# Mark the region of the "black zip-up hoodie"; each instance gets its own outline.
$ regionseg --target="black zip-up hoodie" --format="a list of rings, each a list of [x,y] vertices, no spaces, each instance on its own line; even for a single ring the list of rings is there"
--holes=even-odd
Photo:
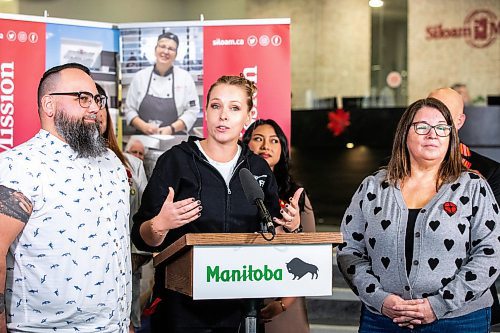
[[[191,136],[188,141],[173,147],[160,156],[143,195],[140,208],[134,217],[134,223],[131,234],[132,240],[139,250],[155,252],[159,252],[187,233],[245,233],[259,231],[260,227],[257,207],[249,203],[243,191],[239,176],[239,170],[246,167],[257,178],[265,194],[265,204],[272,216],[281,218],[278,197],[278,188],[273,174],[266,161],[252,152],[245,146],[240,144],[242,149],[228,187],[221,175],[207,160],[194,142],[201,139]],[[188,297],[165,289],[164,280],[164,266],[157,266],[155,274],[155,294],[164,299],[165,314],[170,322],[174,320],[182,326],[195,327],[210,325],[217,327],[230,327],[238,324],[241,314],[239,302],[230,300],[218,301],[193,301]],[[140,225],[158,214],[168,194],[168,187],[172,187],[175,193],[174,202],[192,197],[201,201],[203,208],[200,218],[179,228],[170,230],[162,244],[157,247],[148,246],[142,239],[139,232]]]

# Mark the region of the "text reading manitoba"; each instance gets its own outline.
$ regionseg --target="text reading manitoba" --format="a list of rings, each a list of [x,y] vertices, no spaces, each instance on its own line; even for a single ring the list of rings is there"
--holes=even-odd
[[[240,269],[232,269],[221,270],[220,266],[207,266],[206,270],[207,274],[207,282],[228,282],[251,281],[259,281],[263,280],[268,281],[275,280],[279,281],[283,279],[282,269],[277,269],[273,270],[266,265],[262,268],[255,268],[251,265],[245,265]]]

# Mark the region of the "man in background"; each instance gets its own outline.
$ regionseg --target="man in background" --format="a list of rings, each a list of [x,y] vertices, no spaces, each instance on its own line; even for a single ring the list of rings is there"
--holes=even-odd
[[[134,156],[138,158],[143,161],[144,161],[145,155],[147,152],[143,143],[138,139],[130,139],[127,144],[125,148],[125,152]]]
[[[11,332],[71,331],[92,332],[128,332],[131,295],[131,275],[129,229],[129,186],[125,169],[119,159],[108,149],[99,133],[97,112],[106,105],[106,97],[99,94],[87,68],[75,63],[54,67],[43,74],[38,89],[38,111],[42,129],[27,142],[1,154],[0,161],[0,333]]]
[[[471,103],[471,99],[466,84],[462,83],[456,83],[451,86],[451,89],[455,90],[456,92],[460,94],[463,100],[463,104],[466,106],[470,105]]]
[[[500,203],[500,163],[471,150],[464,143],[460,143],[460,148],[462,156],[462,164],[468,168],[479,172],[487,181],[494,193],[497,203]],[[440,88],[431,92],[428,96],[438,99],[446,105],[452,114],[454,125],[458,131],[462,127],[466,120],[466,116],[464,113],[464,98],[458,92],[451,88]],[[494,301],[492,308],[492,325],[500,323],[500,308],[497,291],[495,285],[492,285],[491,290]]]

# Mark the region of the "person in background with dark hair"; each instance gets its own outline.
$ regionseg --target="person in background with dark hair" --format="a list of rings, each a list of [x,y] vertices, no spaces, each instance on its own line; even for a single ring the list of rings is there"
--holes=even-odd
[[[128,159],[122,152],[117,141],[115,133],[113,127],[113,122],[109,110],[107,103],[106,106],[100,109],[97,114],[97,119],[99,126],[99,131],[101,135],[105,140],[106,146],[115,153],[115,155],[119,158],[126,170],[130,171],[131,167]],[[96,87],[100,95],[108,97],[103,87],[96,82]]]
[[[38,110],[42,128],[32,139],[0,155],[0,332],[35,332],[50,331],[73,332],[106,331],[128,333],[131,295],[131,278],[129,226],[129,187],[125,169],[114,153],[107,149],[105,141],[99,134],[97,112],[106,106],[106,96],[99,94],[87,67],[73,63],[52,68],[45,72],[38,87]]]
[[[243,142],[256,154],[264,158],[269,165],[277,181],[280,204],[283,207],[290,204],[290,199],[300,187],[293,179],[290,173],[290,155],[288,141],[281,127],[274,120],[269,119],[265,120],[257,120],[247,129],[243,137]],[[261,310],[261,318],[266,321],[265,328],[266,333],[279,332],[297,333],[301,332],[309,332],[309,326],[305,301],[303,297],[298,298],[294,297],[284,297],[267,303],[265,307]],[[315,224],[314,213],[308,197],[305,192],[302,192],[298,204],[300,215],[300,223],[304,232],[315,232]]]
[[[462,165],[478,172],[486,179],[491,188],[496,199],[497,205],[500,201],[500,163],[469,149],[469,147],[462,142],[460,144],[460,150],[462,157]],[[458,92],[451,88],[440,88],[431,92],[429,96],[437,99],[444,103],[448,108],[452,116],[455,128],[459,131],[467,119],[464,113],[464,102],[462,97]],[[494,300],[491,313],[492,317],[491,323],[494,325],[500,323],[500,307],[497,290],[494,283],[490,290]]]
[[[196,120],[199,110],[199,101],[197,91],[191,75],[186,71],[174,65],[179,45],[179,40],[177,36],[169,31],[158,36],[158,40],[155,49],[156,62],[154,66],[146,68],[136,73],[128,91],[125,108],[125,116],[128,124],[133,126],[144,134],[163,134],[170,135],[180,132],[189,132]]]
[[[408,332],[408,327],[416,332],[452,332],[489,333],[492,297],[488,290],[500,272],[500,226],[499,209],[488,183],[478,174],[467,170],[461,163],[458,134],[448,108],[434,97],[413,102],[404,113],[397,127],[390,161],[387,167],[366,178],[356,191],[342,221],[341,229],[345,242],[338,247],[337,258],[340,270],[352,289],[363,302],[359,332]]]
[[[147,183],[147,179],[143,165],[142,160],[126,153],[122,153],[116,138],[110,113],[107,105],[99,110],[97,119],[100,126],[100,133],[105,139],[108,148],[112,150],[121,161],[127,172],[128,181],[130,186],[130,212],[129,225],[131,230],[133,222],[132,217],[137,211],[140,205],[140,200]],[[142,311],[140,301],[140,282],[142,275],[142,266],[152,259],[151,253],[138,251],[132,243],[131,245],[132,277],[132,298],[130,322],[130,332],[132,333],[141,327],[141,315]],[[100,84],[95,84],[100,95],[106,96],[106,92]]]
[[[294,204],[280,210],[276,181],[267,163],[239,142],[240,134],[244,126],[250,122],[253,103],[252,98],[256,90],[254,83],[240,76],[221,76],[208,90],[205,116],[208,134],[206,140],[193,137],[167,151],[159,158],[144,193],[140,209],[134,217],[132,240],[140,250],[159,252],[187,233],[250,233],[260,231],[258,207],[248,202],[237,174],[243,168],[247,168],[252,174],[260,177],[265,198],[264,202],[275,222],[292,232],[299,228],[300,218]],[[244,300],[193,300],[188,296],[165,288],[165,264],[156,266],[154,296],[160,300],[152,317],[152,332],[184,333],[189,332],[223,332],[232,333],[237,332],[243,313]],[[297,202],[300,195],[300,189],[292,198],[292,202]]]

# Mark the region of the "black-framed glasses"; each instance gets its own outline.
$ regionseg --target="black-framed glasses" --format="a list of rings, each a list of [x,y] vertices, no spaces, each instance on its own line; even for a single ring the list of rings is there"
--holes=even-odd
[[[103,109],[106,106],[107,102],[107,96],[98,94],[97,95],[93,95],[92,93],[85,91],[81,91],[77,92],[56,92],[48,94],[49,95],[53,95],[60,96],[64,95],[73,96],[77,97],[79,102],[80,106],[84,108],[88,108],[92,105],[92,100],[94,100],[99,109]]]
[[[442,137],[446,137],[450,135],[452,127],[452,125],[442,124],[438,124],[433,126],[425,122],[414,122],[412,124],[415,131],[418,135],[427,135],[433,128],[436,134],[436,135]]]

